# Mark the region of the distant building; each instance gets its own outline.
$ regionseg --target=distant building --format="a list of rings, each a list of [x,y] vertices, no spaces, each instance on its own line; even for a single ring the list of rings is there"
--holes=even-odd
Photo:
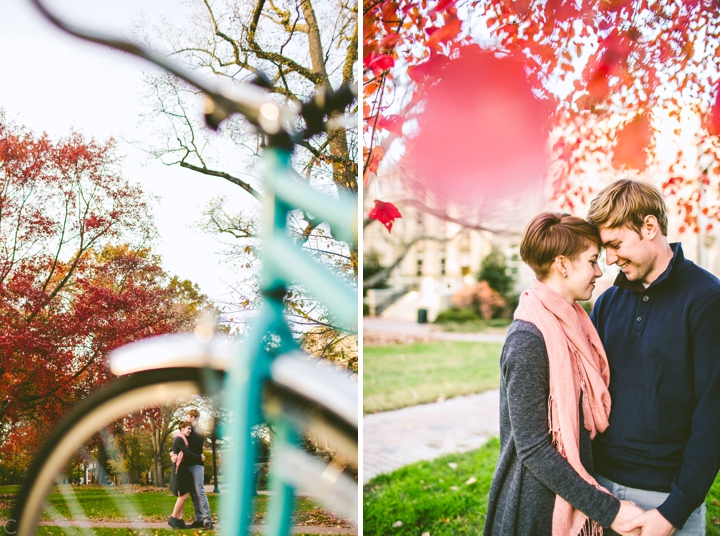
[[[392,265],[399,256],[404,254],[404,258],[391,273],[387,282],[389,289],[369,292],[366,302],[373,313],[400,319],[416,320],[418,309],[427,309],[429,322],[433,320],[439,312],[449,306],[450,297],[462,286],[476,281],[483,259],[494,247],[504,253],[510,271],[515,275],[518,289],[527,287],[534,274],[520,261],[518,249],[523,230],[531,216],[542,210],[536,201],[508,203],[506,208],[492,215],[488,221],[480,221],[475,227],[486,226],[494,231],[468,227],[427,212],[406,201],[408,198],[399,175],[387,174],[375,181],[365,196],[365,214],[372,207],[376,198],[397,204],[403,216],[394,223],[391,234],[379,223],[370,224],[364,231],[363,251],[365,258],[374,255],[383,266]],[[451,218],[463,219],[459,211],[451,207],[446,210]],[[538,208],[528,211],[528,204]]]
[[[365,194],[365,214],[372,208],[375,199],[396,203],[403,216],[394,223],[391,234],[377,222],[366,227],[363,236],[363,253],[365,257],[375,256],[382,266],[390,266],[401,255],[405,256],[387,279],[388,289],[369,291],[365,301],[371,313],[397,319],[417,320],[419,309],[426,309],[428,321],[433,321],[439,312],[449,307],[450,297],[462,286],[476,281],[483,258],[495,247],[504,253],[510,271],[516,278],[516,290],[521,291],[529,286],[535,274],[519,259],[519,246],[523,230],[532,217],[544,210],[559,210],[556,206],[538,199],[516,200],[501,211],[482,223],[497,232],[467,228],[425,211],[412,204],[398,173],[390,172],[375,180]],[[720,276],[720,241],[718,237],[719,224],[709,231],[678,233],[682,223],[670,208],[668,240],[682,242],[685,256],[714,274]],[[604,275],[597,283],[593,300],[612,285],[618,271],[615,266],[607,267],[603,256],[600,265]],[[584,216],[588,207],[578,207],[577,215]],[[452,217],[456,216],[451,208],[446,211]]]

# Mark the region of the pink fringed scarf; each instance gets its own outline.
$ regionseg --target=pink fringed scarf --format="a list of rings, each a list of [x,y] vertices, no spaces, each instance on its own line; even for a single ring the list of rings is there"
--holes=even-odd
[[[180,465],[183,459],[184,455],[183,451],[182,450],[177,453],[177,457],[175,467],[175,473],[177,474]],[[188,447],[189,446],[187,438],[182,432],[178,431],[177,433],[176,431],[175,437],[181,437],[185,443],[186,447]]]
[[[549,363],[549,392],[548,409],[549,429],[553,445],[583,479],[605,491],[585,469],[580,459],[579,403],[581,389],[584,394],[582,398],[584,419],[584,427],[589,431],[591,439],[607,428],[610,411],[609,378],[609,368],[606,355],[598,335],[587,314],[577,302],[572,306],[556,292],[535,279],[532,286],[521,295],[519,306],[515,313],[515,319],[527,321],[535,325],[542,334],[547,348]],[[552,536],[602,535],[602,528],[559,496],[556,496],[552,526]]]

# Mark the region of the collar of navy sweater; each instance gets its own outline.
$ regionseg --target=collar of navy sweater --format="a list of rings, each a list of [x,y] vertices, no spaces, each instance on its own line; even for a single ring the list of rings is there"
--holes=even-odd
[[[690,262],[685,259],[681,244],[679,243],[671,243],[670,246],[673,251],[673,256],[666,270],[655,280],[647,287],[649,289],[663,282],[679,271]],[[629,281],[625,273],[621,271],[614,282],[615,286],[637,292],[641,293],[647,290],[640,281]]]

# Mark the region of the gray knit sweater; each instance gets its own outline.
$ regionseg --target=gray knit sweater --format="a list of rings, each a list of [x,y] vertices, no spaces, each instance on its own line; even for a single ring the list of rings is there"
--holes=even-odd
[[[620,505],[619,500],[587,483],[553,447],[548,428],[549,366],[546,347],[542,335],[535,325],[522,321],[514,321],[511,325],[501,354],[500,415],[500,453],[490,492],[484,535],[489,536],[550,536],[555,498],[557,494],[604,527],[608,527],[617,515]],[[582,463],[589,473],[593,474],[592,455],[589,433],[583,426],[582,404],[580,404],[580,454]]]

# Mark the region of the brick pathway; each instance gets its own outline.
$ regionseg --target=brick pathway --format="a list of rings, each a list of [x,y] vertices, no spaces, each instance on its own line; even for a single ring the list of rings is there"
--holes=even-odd
[[[453,398],[442,402],[419,405],[398,410],[365,415],[363,419],[363,444],[362,480],[365,484],[373,477],[421,460],[430,460],[445,454],[469,451],[480,447],[491,438],[499,435],[499,407],[498,390],[478,394]],[[365,335],[376,344],[389,344],[404,342],[403,338],[422,340],[444,340],[494,342],[504,342],[504,329],[499,333],[456,333],[442,332],[438,326],[398,320],[364,317],[363,328]]]
[[[375,476],[421,460],[430,460],[444,454],[469,451],[480,447],[490,438],[499,435],[499,407],[498,390],[473,395],[458,397],[441,402],[426,404],[363,416],[363,450],[362,475],[363,485]]]

